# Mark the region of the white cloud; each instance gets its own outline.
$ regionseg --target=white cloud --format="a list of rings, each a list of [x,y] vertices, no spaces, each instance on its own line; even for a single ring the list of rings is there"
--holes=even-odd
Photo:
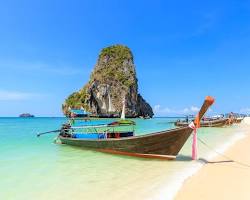
[[[155,105],[153,109],[154,111],[154,113],[171,113],[171,109],[167,108],[163,108],[159,105]]]
[[[194,112],[198,112],[200,109],[199,108],[195,106],[191,106],[190,109],[190,111]]]
[[[250,108],[242,108],[241,110],[240,108],[240,113],[243,113],[250,114]]]
[[[43,95],[32,93],[22,92],[18,91],[14,91],[0,90],[0,101],[14,101],[27,100],[33,98],[42,96]]]
[[[49,64],[37,61],[30,63],[32,62],[26,62],[20,61],[16,62],[10,61],[5,61],[7,62],[2,62],[1,61],[0,66],[7,68],[10,68],[16,70],[29,71],[33,71],[41,73],[50,73],[60,75],[69,76],[78,74],[82,74],[90,71],[87,70],[83,68],[77,68],[70,65],[62,64],[58,63],[54,64]]]
[[[178,111],[178,112],[183,113],[188,113],[189,112],[189,108],[185,108],[183,109]]]
[[[195,106],[191,106],[186,108],[180,109],[172,109],[167,107],[163,107],[160,105],[155,105],[153,110],[154,110],[155,115],[167,115],[172,114],[181,115],[192,114],[196,114],[199,110],[199,108]]]

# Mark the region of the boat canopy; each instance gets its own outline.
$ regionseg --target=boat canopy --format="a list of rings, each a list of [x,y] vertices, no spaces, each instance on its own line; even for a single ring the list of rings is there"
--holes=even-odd
[[[120,121],[115,121],[107,125],[111,126],[115,126],[130,125],[135,125],[135,122],[131,120],[118,120]]]

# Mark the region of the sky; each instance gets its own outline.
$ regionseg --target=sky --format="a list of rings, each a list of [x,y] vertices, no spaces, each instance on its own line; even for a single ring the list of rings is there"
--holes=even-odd
[[[216,101],[209,114],[232,112],[250,113],[250,105],[250,1],[238,0],[217,1],[213,0],[207,1],[174,1],[166,0],[142,1],[128,0],[124,1],[114,0],[81,0],[61,1],[49,0],[38,1],[28,0],[0,0],[0,70],[1,74],[0,83],[0,116],[17,116],[21,113],[28,112],[38,116],[62,116],[61,106],[66,97],[73,92],[78,90],[87,82],[95,64],[99,53],[102,48],[115,44],[122,44],[128,46],[133,52],[139,84],[139,91],[146,100],[154,109],[156,116],[175,116],[195,113],[201,105],[206,95],[214,96]]]

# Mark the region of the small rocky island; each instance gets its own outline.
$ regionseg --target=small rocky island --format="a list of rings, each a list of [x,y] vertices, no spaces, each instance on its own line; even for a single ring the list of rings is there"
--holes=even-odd
[[[22,113],[24,114],[20,114],[19,117],[27,118],[34,117],[35,117],[35,116],[29,113]]]
[[[69,108],[74,109],[84,108],[86,111],[91,112],[94,116],[103,117],[119,117],[122,110],[124,96],[126,100],[126,117],[152,117],[154,114],[151,107],[138,92],[138,81],[137,79],[133,56],[131,51],[128,47],[121,45],[114,45],[109,47],[102,49],[88,83],[79,91],[73,93],[67,98],[62,106],[63,111],[65,115],[69,115]]]

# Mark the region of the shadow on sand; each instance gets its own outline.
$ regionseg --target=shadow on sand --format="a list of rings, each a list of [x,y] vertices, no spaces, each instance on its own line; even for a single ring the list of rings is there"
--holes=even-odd
[[[235,162],[232,160],[228,160],[212,161],[208,161],[208,160],[204,158],[200,158],[196,161],[201,163],[204,164],[211,164],[222,163]],[[188,162],[192,161],[192,157],[190,156],[180,154],[180,155],[177,156],[175,161],[182,161],[180,162],[186,161],[190,161]]]
[[[213,161],[209,161],[203,158],[199,158],[198,161],[205,164],[215,164],[222,163],[235,162],[232,160],[227,160]]]
[[[175,161],[192,161],[192,157],[190,156],[180,154],[176,157]]]

